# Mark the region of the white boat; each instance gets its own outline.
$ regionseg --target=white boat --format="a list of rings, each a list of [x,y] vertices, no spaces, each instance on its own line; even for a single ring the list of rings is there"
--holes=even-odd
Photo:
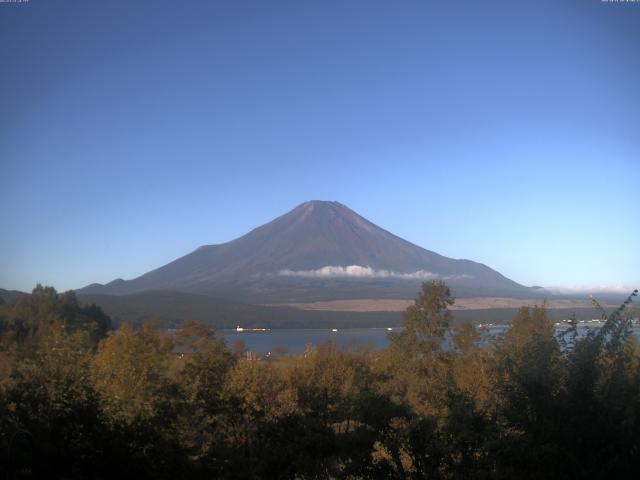
[[[244,328],[238,325],[236,329],[236,331],[240,332],[244,331]]]
[[[337,332],[338,331],[335,327],[334,329],[333,327],[332,332]]]

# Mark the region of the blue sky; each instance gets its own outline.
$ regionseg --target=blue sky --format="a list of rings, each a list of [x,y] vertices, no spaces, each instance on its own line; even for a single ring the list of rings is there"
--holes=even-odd
[[[526,285],[560,286],[577,285],[640,286],[640,225],[638,221],[640,159],[640,3],[604,3],[598,0],[528,1],[334,1],[111,1],[104,2],[31,0],[27,3],[0,5],[0,286],[28,291],[39,281],[62,290],[142,274],[202,245],[226,242],[310,199],[338,200],[387,230],[445,256],[477,260]]]

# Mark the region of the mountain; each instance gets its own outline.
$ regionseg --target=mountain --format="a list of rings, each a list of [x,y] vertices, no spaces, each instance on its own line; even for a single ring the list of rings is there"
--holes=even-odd
[[[0,304],[7,303],[12,301],[17,298],[28,295],[28,293],[23,292],[15,290],[8,290],[0,288]]]
[[[149,291],[177,291],[261,304],[357,298],[413,298],[424,280],[444,279],[457,296],[501,296],[524,297],[539,296],[537,290],[520,285],[481,263],[448,258],[413,244],[379,227],[338,202],[310,201],[228,243],[204,246],[170,263],[131,280],[117,279],[105,285],[93,284],[79,290],[79,294],[126,295]]]

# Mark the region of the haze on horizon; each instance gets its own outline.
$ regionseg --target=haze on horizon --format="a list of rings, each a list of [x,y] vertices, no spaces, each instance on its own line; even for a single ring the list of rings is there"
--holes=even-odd
[[[188,7],[170,1],[50,2],[34,0],[23,4],[0,4],[1,65],[0,88],[0,288],[30,290],[38,281],[62,290],[138,276],[202,245],[227,242],[311,199],[337,200],[388,231],[439,254],[482,262],[520,284],[580,290],[600,285],[626,292],[640,285],[640,226],[637,213],[640,178],[640,4],[575,1],[402,2],[190,2]]]

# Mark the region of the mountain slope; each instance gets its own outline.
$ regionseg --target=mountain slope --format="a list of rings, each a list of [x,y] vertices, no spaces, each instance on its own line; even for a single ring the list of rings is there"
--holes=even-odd
[[[0,304],[9,303],[15,299],[24,296],[28,295],[28,293],[15,290],[8,290],[0,288]]]
[[[288,213],[228,243],[204,246],[164,266],[129,281],[119,279],[104,285],[93,284],[82,289],[81,293],[121,295],[153,290],[170,290],[247,300],[254,302],[308,301],[337,298],[412,298],[422,281],[433,279],[445,279],[457,295],[502,295],[531,296],[535,291],[516,283],[484,265],[473,261],[451,259],[412,244],[375,225],[338,202],[311,201],[303,203]]]

